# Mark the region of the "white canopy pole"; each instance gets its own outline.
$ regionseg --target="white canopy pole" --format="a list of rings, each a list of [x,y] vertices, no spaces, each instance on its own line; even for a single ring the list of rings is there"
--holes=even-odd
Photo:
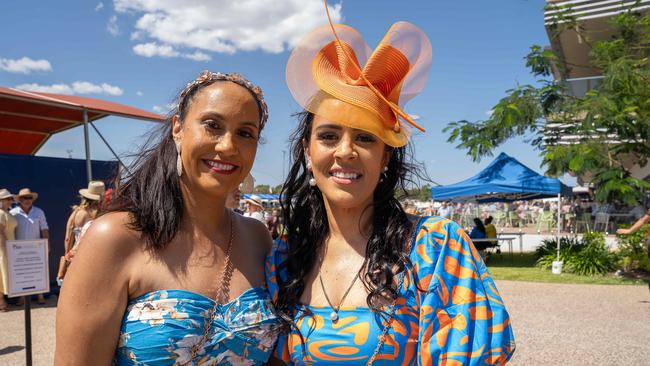
[[[562,272],[563,263],[560,259],[560,241],[561,219],[561,193],[558,193],[557,216],[557,230],[556,234],[557,250],[557,257],[556,261],[553,261],[552,266],[552,274],[561,274]]]
[[[558,197],[557,216],[557,231],[556,235],[557,245],[557,261],[560,261],[560,242],[561,222],[561,193],[558,193]]]

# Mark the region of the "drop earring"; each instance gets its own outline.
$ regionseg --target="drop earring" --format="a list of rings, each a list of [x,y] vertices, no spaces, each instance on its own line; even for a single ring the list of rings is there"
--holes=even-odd
[[[308,182],[311,187],[317,186],[316,185],[316,181],[314,177],[313,178],[313,173],[311,172],[312,168],[311,161],[309,160],[307,160],[306,167],[309,172],[310,172],[311,176],[311,177]]]
[[[182,165],[181,152],[181,146],[179,142],[176,142],[177,158],[176,164],[177,174],[180,178],[182,175],[183,169]]]
[[[383,169],[382,174],[381,172],[379,181],[382,182],[387,178],[387,176],[386,172],[388,171],[388,167],[386,165]]]

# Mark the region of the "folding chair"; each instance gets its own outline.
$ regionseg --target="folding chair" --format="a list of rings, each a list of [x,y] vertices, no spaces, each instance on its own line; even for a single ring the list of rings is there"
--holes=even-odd
[[[540,215],[538,219],[537,226],[537,230],[538,234],[540,232],[542,227],[546,225],[546,231],[551,232],[553,227],[555,223],[555,217],[553,212],[549,211],[548,212],[544,211]]]
[[[586,229],[582,232],[589,231],[590,231],[591,221],[591,214],[589,213],[582,213],[582,215],[576,220],[575,224],[575,228],[576,232],[580,232],[580,226],[581,226]]]
[[[608,231],[610,222],[609,223],[610,215],[607,213],[601,212],[597,212],[595,217],[594,226],[594,231],[603,231],[607,232]]]

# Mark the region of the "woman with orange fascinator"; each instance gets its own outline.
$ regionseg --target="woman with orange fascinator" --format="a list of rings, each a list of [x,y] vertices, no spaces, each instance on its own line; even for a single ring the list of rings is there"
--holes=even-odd
[[[282,193],[282,203],[287,235],[287,242],[277,242],[267,264],[267,278],[276,310],[284,321],[284,333],[277,344],[275,364],[304,365],[503,365],[512,357],[515,346],[509,315],[483,261],[466,234],[455,222],[437,217],[418,217],[411,221],[395,196],[396,189],[403,187],[413,169],[405,157],[411,127],[422,129],[402,109],[403,104],[423,89],[431,62],[431,46],[425,34],[411,23],[399,22],[392,26],[374,51],[367,46],[358,32],[348,26],[332,24],[315,29],[295,48],[287,64],[287,83],[294,97],[305,110],[292,141],[292,165]]]

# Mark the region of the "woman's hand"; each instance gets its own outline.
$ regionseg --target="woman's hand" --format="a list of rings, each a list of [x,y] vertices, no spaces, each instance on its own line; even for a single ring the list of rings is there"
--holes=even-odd
[[[619,229],[616,232],[617,235],[628,235],[630,234],[630,230],[628,229],[621,229],[623,228]]]

